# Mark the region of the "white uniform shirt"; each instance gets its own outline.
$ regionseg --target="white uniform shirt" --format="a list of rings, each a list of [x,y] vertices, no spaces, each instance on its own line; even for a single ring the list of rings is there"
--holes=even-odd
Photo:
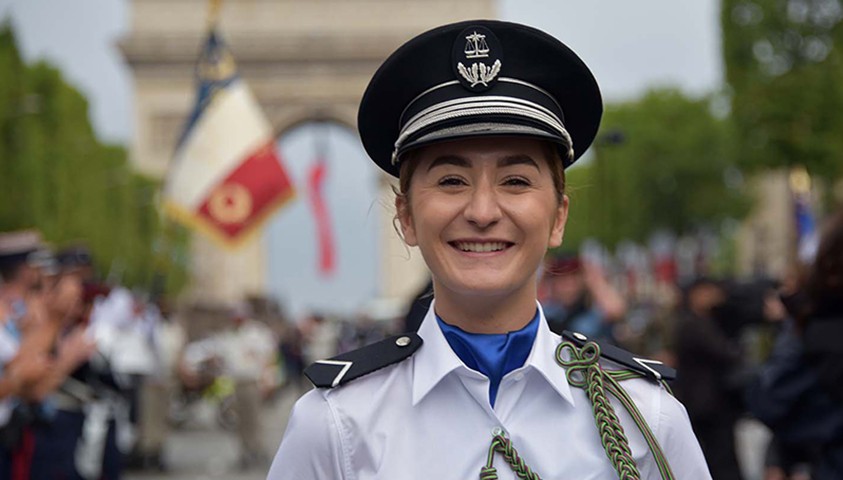
[[[12,319],[3,319],[0,323],[0,375],[3,372],[7,364],[11,362],[17,354],[20,346],[20,335],[12,332],[17,327],[12,327],[6,322],[12,322]],[[0,400],[0,426],[5,425],[9,420],[17,401],[17,397],[5,397]]]
[[[602,447],[588,398],[582,389],[569,386],[563,368],[555,361],[555,350],[561,339],[548,329],[543,313],[534,345],[524,366],[507,374],[502,380],[494,408],[488,403],[489,380],[482,374],[466,367],[451,349],[437,324],[432,305],[418,333],[425,342],[412,357],[333,389],[314,389],[298,400],[267,480],[478,479],[494,434],[502,428],[528,466],[545,479],[609,480],[618,478]],[[711,478],[683,406],[662,387],[640,378],[620,383],[635,401],[661,445],[677,479],[706,480]],[[661,479],[656,465],[640,431],[620,403],[610,396],[625,431],[643,480]],[[517,479],[507,462],[497,453],[494,462],[501,480]]]
[[[273,332],[264,323],[254,320],[245,320],[242,325],[227,331],[221,335],[222,352],[226,373],[239,380],[260,380],[274,360],[276,345]]]

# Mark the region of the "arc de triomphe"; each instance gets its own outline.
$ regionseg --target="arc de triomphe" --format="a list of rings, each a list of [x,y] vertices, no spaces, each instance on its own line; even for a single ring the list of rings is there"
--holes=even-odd
[[[254,92],[279,137],[293,127],[309,120],[332,120],[354,129],[357,107],[368,80],[382,60],[401,43],[432,26],[468,18],[494,18],[495,12],[493,0],[274,0],[229,0],[222,5],[219,26],[232,50],[240,72]],[[140,172],[159,178],[164,175],[185,118],[194,100],[193,71],[200,45],[206,33],[208,0],[131,0],[131,30],[119,44],[133,74],[135,115],[130,152],[133,165]],[[192,241],[190,299],[198,302],[227,303],[239,300],[245,295],[267,293],[266,246],[259,236],[237,251],[223,250],[197,234]],[[374,300],[398,305],[410,298],[427,278],[419,254],[408,255],[393,230],[391,213],[381,208],[379,298]],[[390,184],[385,175],[380,186],[386,196]]]

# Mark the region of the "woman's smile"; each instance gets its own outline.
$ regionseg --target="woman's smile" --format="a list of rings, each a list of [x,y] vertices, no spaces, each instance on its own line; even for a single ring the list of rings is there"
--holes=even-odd
[[[515,243],[499,240],[458,240],[447,242],[452,246],[463,253],[470,254],[498,254],[503,252],[510,248]]]
[[[477,297],[500,301],[529,303],[534,309],[535,295],[535,274],[548,248],[561,244],[567,209],[567,200],[560,202],[551,176],[546,145],[537,139],[506,137],[467,139],[441,143],[422,148],[414,154],[412,161],[417,162],[405,204],[399,204],[399,218],[407,244],[418,246],[433,276],[437,304],[442,305],[450,299],[463,304]]]

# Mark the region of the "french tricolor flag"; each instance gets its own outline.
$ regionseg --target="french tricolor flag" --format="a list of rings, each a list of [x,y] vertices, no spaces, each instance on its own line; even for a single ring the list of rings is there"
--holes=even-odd
[[[250,90],[238,74],[232,55],[215,30],[211,29],[202,51],[197,67],[198,82],[196,103],[179,142],[164,185],[163,197],[165,212],[180,222],[205,233],[229,246],[235,246],[259,227],[266,218],[294,196],[294,189],[276,150],[273,131]]]

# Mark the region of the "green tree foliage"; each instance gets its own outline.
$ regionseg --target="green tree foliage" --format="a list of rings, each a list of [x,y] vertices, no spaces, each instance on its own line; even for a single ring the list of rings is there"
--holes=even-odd
[[[64,81],[58,71],[44,62],[28,66],[21,59],[11,26],[5,25],[0,28],[0,193],[0,231],[27,228],[38,228],[48,241],[59,247],[82,242],[91,248],[100,271],[105,275],[114,274],[123,284],[148,288],[154,275],[161,271],[172,272],[167,289],[174,290],[184,282],[183,271],[173,264],[168,246],[184,244],[183,234],[163,232],[154,201],[158,187],[156,182],[133,173],[128,164],[125,150],[120,147],[103,145],[97,139],[88,120],[86,99]]]
[[[732,92],[732,115],[737,133],[737,157],[742,166],[752,168],[804,166],[812,173],[831,180],[843,175],[843,91],[843,7],[840,0],[722,0],[721,20],[726,78]]]
[[[592,237],[611,247],[623,240],[644,242],[657,230],[666,230],[679,234],[691,233],[700,228],[718,230],[721,222],[728,218],[741,218],[748,210],[748,201],[741,193],[741,176],[735,165],[728,122],[712,115],[709,98],[691,99],[672,89],[652,90],[639,100],[607,107],[598,137],[593,147],[594,155],[592,160],[569,170],[567,178],[571,200],[569,224],[566,234],[566,248],[575,248],[585,238]]]

